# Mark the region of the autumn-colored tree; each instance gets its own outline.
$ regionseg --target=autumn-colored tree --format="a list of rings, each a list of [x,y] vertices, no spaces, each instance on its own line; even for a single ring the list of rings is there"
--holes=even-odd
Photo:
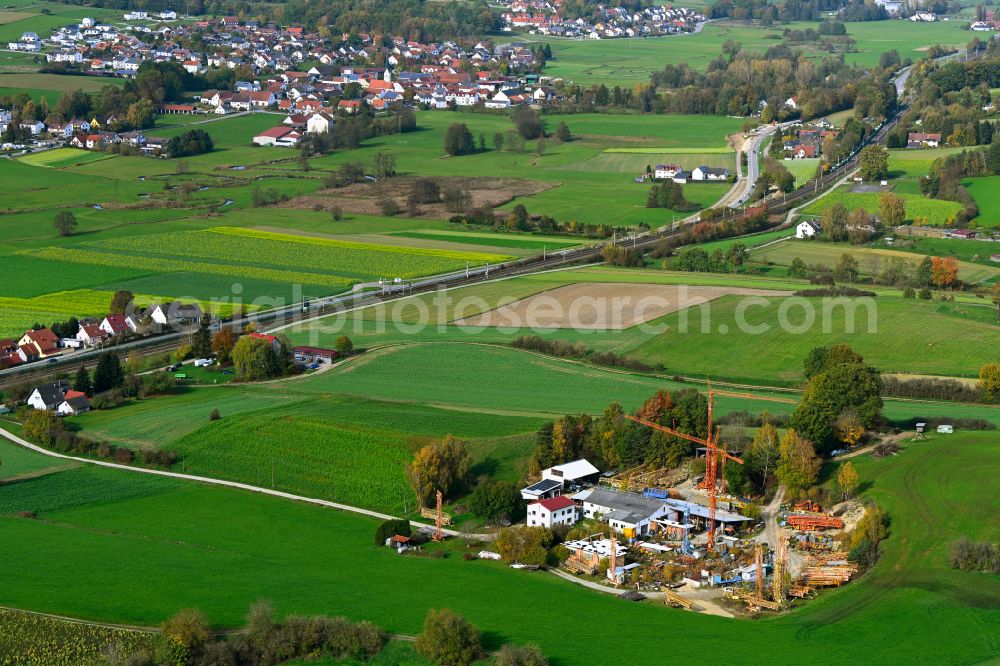
[[[162,624],[163,635],[170,641],[180,644],[192,652],[196,652],[205,644],[209,637],[209,626],[205,616],[199,609],[182,609]]]
[[[847,407],[840,415],[834,425],[835,432],[839,440],[848,448],[856,446],[862,440],[865,435],[865,428],[858,417],[857,412],[851,407]]]
[[[816,484],[822,460],[816,455],[812,442],[798,436],[794,429],[789,428],[779,443],[780,459],[776,473],[780,480],[791,489],[803,489]]]
[[[408,470],[412,485],[417,498],[425,506],[430,506],[435,497],[435,493],[439,490],[447,497],[463,489],[466,485],[471,463],[466,443],[449,435],[444,440],[428,444],[418,451]]]
[[[494,546],[505,561],[541,565],[545,564],[547,557],[547,550],[553,541],[553,533],[544,527],[531,527],[524,525],[516,525],[500,530],[494,542]]]
[[[879,202],[879,214],[884,224],[891,227],[895,227],[901,225],[905,219],[906,209],[906,202],[902,197],[891,192],[885,192],[880,195]]]
[[[220,363],[225,363],[229,361],[233,350],[240,336],[233,327],[223,327],[211,337],[211,350],[216,354],[217,358]]]
[[[638,418],[655,423],[659,423],[664,416],[673,406],[673,401],[668,391],[663,390],[659,390],[641,406],[637,413]]]
[[[957,260],[953,257],[933,257],[931,261],[931,279],[933,284],[940,288],[947,288],[953,286],[957,280],[958,272],[958,267]]]
[[[979,387],[983,394],[985,399],[992,402],[1000,398],[1000,364],[993,363],[982,366],[979,376]]]
[[[853,496],[857,489],[858,485],[858,475],[852,463],[848,461],[839,468],[837,475],[837,482],[840,489],[843,499],[848,499]]]

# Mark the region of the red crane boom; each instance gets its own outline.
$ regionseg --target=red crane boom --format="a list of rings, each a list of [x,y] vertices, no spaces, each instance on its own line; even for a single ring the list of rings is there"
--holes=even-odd
[[[714,550],[717,503],[717,489],[719,461],[723,461],[723,470],[726,459],[744,465],[743,459],[732,455],[718,446],[719,435],[713,424],[714,408],[714,398],[716,394],[726,396],[795,404],[794,400],[767,396],[721,391],[709,388],[708,393],[707,427],[708,437],[702,438],[687,434],[668,427],[626,414],[625,418],[654,429],[704,446],[706,450],[706,470],[704,480],[701,485],[707,492],[709,504],[708,550]]]

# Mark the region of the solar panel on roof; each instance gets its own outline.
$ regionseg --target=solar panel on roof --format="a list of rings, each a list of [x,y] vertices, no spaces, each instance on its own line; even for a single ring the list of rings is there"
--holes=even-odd
[[[560,482],[550,479],[545,479],[534,484],[525,489],[525,491],[534,494],[542,494],[552,490],[561,486]]]

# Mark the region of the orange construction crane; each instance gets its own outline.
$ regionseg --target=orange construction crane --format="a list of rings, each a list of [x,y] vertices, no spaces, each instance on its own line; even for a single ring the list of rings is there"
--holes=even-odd
[[[618,586],[617,572],[618,564],[618,558],[617,554],[618,542],[616,537],[612,534],[609,558],[609,563],[608,576],[616,587]]]
[[[709,509],[708,550],[714,550],[718,488],[719,460],[723,461],[723,471],[726,459],[744,465],[743,459],[732,455],[718,446],[719,434],[713,423],[714,407],[714,397],[718,395],[792,404],[797,402],[791,399],[717,390],[709,386],[707,412],[707,438],[702,438],[682,432],[626,414],[625,418],[649,427],[706,447],[706,470],[704,479],[700,486],[708,492]]]
[[[433,536],[433,541],[441,541],[443,537],[442,525],[443,521],[442,503],[443,499],[442,493],[439,489],[436,493],[436,530]]]
[[[755,550],[756,584],[756,595],[758,600],[764,600],[764,595],[763,589],[764,581],[763,558],[763,544],[758,543]]]

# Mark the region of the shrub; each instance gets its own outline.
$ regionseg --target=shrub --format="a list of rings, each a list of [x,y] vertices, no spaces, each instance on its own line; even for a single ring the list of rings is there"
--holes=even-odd
[[[1000,544],[993,543],[986,541],[974,542],[964,537],[950,544],[949,562],[952,567],[959,570],[990,572],[1000,574]]]
[[[444,666],[466,666],[479,658],[482,653],[479,630],[465,619],[448,609],[435,610],[431,608],[426,617],[422,633],[417,636],[415,645],[417,652],[432,662]]]
[[[526,646],[517,646],[506,643],[496,655],[496,666],[548,666],[548,661],[544,656],[538,647],[532,645]]]
[[[334,348],[338,353],[346,355],[353,351],[354,346],[352,340],[347,336],[339,336],[334,343]]]
[[[169,640],[177,642],[192,652],[198,652],[209,638],[209,626],[206,618],[200,610],[194,609],[183,609],[162,624],[163,635]]]
[[[220,420],[221,416],[221,415],[218,409],[213,409],[210,414],[209,416],[209,420],[211,421],[215,421]]]

